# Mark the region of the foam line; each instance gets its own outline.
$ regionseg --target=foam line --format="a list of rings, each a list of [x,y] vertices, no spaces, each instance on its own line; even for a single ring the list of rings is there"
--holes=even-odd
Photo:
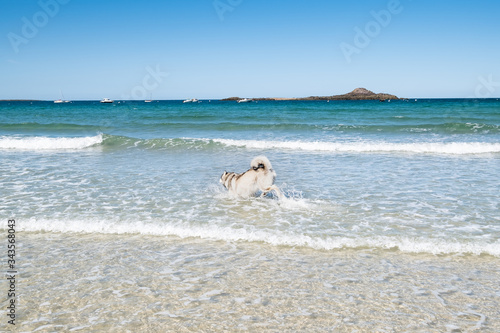
[[[452,142],[448,143],[432,142],[402,143],[380,142],[325,142],[317,141],[313,142],[299,141],[276,141],[242,140],[220,139],[213,139],[213,142],[220,143],[229,146],[243,147],[253,149],[268,149],[273,148],[278,149],[333,152],[355,152],[359,153],[380,152],[391,153],[395,152],[418,153],[430,153],[460,155],[471,154],[500,153],[500,143],[472,142]]]
[[[153,223],[84,220],[54,221],[44,221],[32,219],[20,223],[20,230],[28,232],[92,233],[101,234],[139,234],[157,236],[176,236],[182,238],[198,238],[210,240],[238,242],[261,242],[276,246],[293,246],[306,247],[319,250],[331,250],[347,248],[361,248],[394,249],[408,253],[449,254],[460,253],[478,255],[485,254],[500,257],[500,241],[493,243],[476,243],[451,241],[436,239],[379,236],[350,238],[346,237],[330,237],[322,238],[301,234],[287,233],[277,230],[257,230],[241,229],[212,225],[196,226],[177,223],[167,223],[158,221]]]
[[[103,143],[103,134],[90,137],[62,137],[58,138],[44,137],[0,137],[0,149],[25,150],[61,150],[72,149],[76,150],[86,148]]]

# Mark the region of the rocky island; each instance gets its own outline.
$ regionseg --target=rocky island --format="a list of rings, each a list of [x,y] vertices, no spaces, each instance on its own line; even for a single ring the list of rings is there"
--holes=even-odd
[[[398,100],[399,98],[395,95],[384,93],[375,93],[371,91],[364,88],[357,88],[352,91],[348,93],[340,95],[324,96],[314,96],[299,98],[253,98],[252,100],[260,101],[261,100],[279,101],[280,100],[329,100]],[[227,98],[221,100],[224,101],[237,101],[242,98],[236,97]]]

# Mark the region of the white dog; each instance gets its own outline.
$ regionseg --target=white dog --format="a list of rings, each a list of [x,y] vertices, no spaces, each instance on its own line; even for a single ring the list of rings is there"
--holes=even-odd
[[[224,172],[219,181],[228,189],[230,193],[243,197],[255,196],[259,191],[262,192],[261,196],[265,196],[269,192],[274,190],[279,198],[282,198],[282,194],[278,187],[274,184],[276,173],[272,168],[270,161],[264,156],[258,156],[253,159],[250,164],[251,168],[243,173],[239,174],[232,172]]]

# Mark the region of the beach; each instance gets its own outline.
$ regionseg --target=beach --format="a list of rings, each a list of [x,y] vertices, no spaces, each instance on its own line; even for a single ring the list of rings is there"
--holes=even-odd
[[[275,331],[342,332],[346,331],[425,332],[468,331],[498,332],[499,269],[495,258],[462,255],[442,256],[402,254],[397,251],[364,249],[332,251],[320,251],[303,248],[276,247],[263,244],[242,243],[136,235],[70,235],[24,234],[22,264],[20,327],[25,331],[130,331],[171,332]]]
[[[369,101],[264,101],[245,103],[210,101],[184,104],[180,101],[119,101],[104,105],[95,100],[60,104],[49,102],[0,102],[0,160],[2,235],[9,234],[8,220],[15,220],[16,270],[15,297],[2,298],[2,312],[14,298],[16,306],[16,330],[37,332],[70,331],[95,332],[225,332],[253,331],[316,332],[496,332],[500,330],[500,214],[500,102],[495,99],[412,99],[387,102]],[[223,171],[245,172],[257,155],[267,155],[277,173],[276,184],[286,197],[234,198],[218,182]],[[12,330],[4,314],[0,330]],[[0,285],[5,295],[9,286]]]

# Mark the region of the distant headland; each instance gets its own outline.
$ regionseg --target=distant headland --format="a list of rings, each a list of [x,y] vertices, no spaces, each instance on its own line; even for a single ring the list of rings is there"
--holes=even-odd
[[[316,96],[293,98],[266,97],[264,98],[247,98],[233,97],[221,99],[221,101],[236,101],[240,102],[261,101],[306,101],[349,100],[377,100],[384,101],[406,99],[404,98],[400,98],[394,95],[386,93],[375,93],[364,88],[357,88],[346,94],[327,96]],[[23,99],[0,99],[0,102],[48,102],[51,100]]]
[[[0,99],[1,102],[38,102],[43,100],[27,99]]]
[[[398,100],[399,98],[395,95],[384,93],[375,93],[371,91],[364,88],[357,88],[352,91],[348,93],[340,95],[324,96],[314,96],[299,98],[252,98],[252,100],[260,101],[261,100],[277,101],[282,100],[288,101],[293,100],[305,100],[303,101],[311,100],[342,100]],[[222,99],[222,101],[237,101],[242,99],[239,97],[232,97],[228,98]]]

